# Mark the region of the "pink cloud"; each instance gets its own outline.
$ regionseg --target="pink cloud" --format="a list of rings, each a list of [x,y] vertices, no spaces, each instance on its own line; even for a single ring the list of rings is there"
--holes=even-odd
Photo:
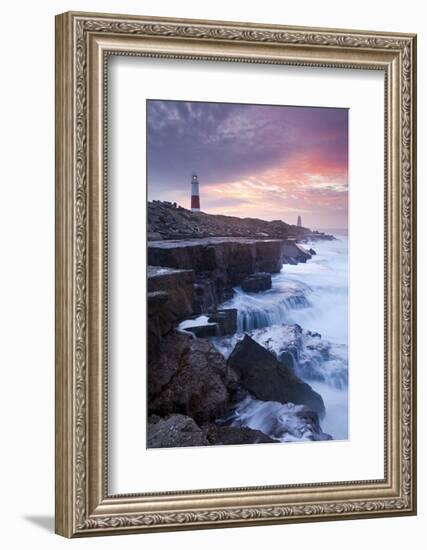
[[[220,213],[245,217],[258,217],[266,219],[282,219],[290,223],[296,223],[296,216],[301,215],[305,224],[310,227],[343,227],[347,226],[348,200],[348,182],[347,165],[334,159],[322,158],[320,154],[306,152],[299,155],[293,155],[291,159],[277,166],[248,177],[229,182],[219,182],[202,189],[202,209],[211,213]]]

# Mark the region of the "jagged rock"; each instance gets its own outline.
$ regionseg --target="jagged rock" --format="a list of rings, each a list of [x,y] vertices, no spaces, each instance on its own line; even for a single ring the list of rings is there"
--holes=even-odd
[[[246,335],[243,339],[239,341],[228,359],[228,364],[237,374],[242,385],[258,399],[265,401],[277,401],[281,403],[303,404],[323,416],[325,409],[322,397],[312,389],[309,385],[293,374],[291,370],[278,360],[275,355],[256,342],[250,336]]]
[[[197,281],[194,286],[194,296],[193,309],[196,314],[206,313],[215,309],[219,300],[218,296],[221,294],[220,287],[217,281],[208,274],[197,274]]]
[[[299,377],[307,381],[316,381],[323,382],[338,388],[346,388],[348,384],[348,355],[347,344],[332,344],[328,341],[323,339],[320,333],[308,330],[304,330],[297,324],[283,324],[272,327],[267,327],[253,330],[248,333],[252,339],[275,355],[277,359]],[[239,337],[235,334],[221,351],[226,356],[230,353]]]
[[[306,332],[297,324],[284,324],[271,330],[269,327],[252,331],[250,335],[255,341],[273,353],[274,353],[278,360],[283,363],[296,374],[300,359],[302,357],[305,344],[305,338]]]
[[[207,446],[209,442],[205,434],[202,430],[192,418],[180,414],[176,414],[163,418],[150,417],[147,426],[147,448],[177,447],[198,446]]]
[[[217,445],[233,445],[242,444],[265,443],[277,443],[278,441],[273,439],[259,430],[255,430],[247,427],[223,426],[219,426],[214,424],[210,424],[203,427],[206,437],[210,444]]]
[[[282,268],[283,263],[281,245],[278,244],[277,240],[263,240],[256,242],[256,256],[257,268],[259,272],[274,273],[278,273]]]
[[[283,258],[285,263],[293,264],[294,265],[298,263],[304,263],[311,258],[311,254],[300,245],[295,242],[289,241],[284,243],[283,242],[282,250]]]
[[[317,254],[315,250],[312,248],[310,248],[309,251],[309,253],[313,256]]]
[[[189,353],[190,347],[190,336],[185,337],[175,332],[170,332],[162,341],[161,354],[157,355],[154,359],[148,361],[148,405],[150,410],[150,404],[156,397],[161,395],[163,389],[167,387],[168,383],[173,379],[179,368],[179,359]],[[175,411],[170,408],[164,414],[162,409],[156,410],[151,407],[151,413],[158,413],[162,415],[168,414]]]
[[[193,292],[194,272],[190,270],[176,270],[162,267],[148,266],[148,286],[147,301],[148,325],[148,357],[149,361],[159,355],[160,351],[161,341],[164,336],[174,329],[179,321],[193,314]]]
[[[149,265],[148,270],[148,277],[147,284],[149,296],[149,304],[157,314],[161,316],[162,329],[162,333],[165,334],[179,321],[193,314],[193,294],[194,272],[191,270],[179,270]],[[152,294],[159,292],[166,293],[167,299],[162,298],[158,295]]]
[[[200,338],[215,337],[229,335],[235,333],[237,328],[237,310],[232,308],[228,309],[218,310],[209,314],[200,315],[184,321],[178,326],[178,330],[190,332]]]
[[[187,327],[185,330],[194,334],[198,338],[204,338],[215,337],[219,335],[219,327],[217,323],[207,323],[209,324],[194,325]]]
[[[248,276],[242,281],[241,286],[242,290],[246,292],[258,292],[268,290],[272,287],[272,281],[270,273],[259,272],[252,275]]]
[[[235,293],[233,288],[231,287],[227,287],[222,289],[222,295],[223,301],[227,301],[232,299],[234,297]]]
[[[260,271],[272,273],[279,272],[283,264],[282,257],[282,240],[260,240],[244,238],[206,238],[198,239],[148,242],[148,260],[150,265],[155,265],[177,269],[190,269],[195,271],[195,287],[193,308],[196,313],[205,313],[216,308],[218,304],[230,298],[233,293],[232,287],[241,283],[245,277]]]
[[[235,333],[237,329],[237,309],[233,308],[228,309],[222,309],[215,312],[209,315],[209,321],[217,323],[218,329],[218,335],[223,336],[230,335]]]
[[[149,241],[152,240],[160,240],[162,239],[162,235],[160,233],[156,232],[148,232],[147,238]]]
[[[226,236],[233,237],[252,237],[280,239],[286,239],[291,236],[300,240],[333,239],[333,237],[317,231],[311,231],[307,228],[288,224],[280,220],[268,221],[255,218],[242,218],[219,215],[213,215],[202,212],[192,212],[180,206],[175,207],[173,203],[157,201],[148,202],[148,227],[149,241],[158,239],[150,239],[150,235],[161,235],[161,239],[185,239],[198,237],[202,238],[212,236],[222,237]],[[259,268],[265,271],[270,271],[266,268]]]
[[[223,357],[208,341],[195,338],[179,333],[171,333],[162,339],[161,354],[148,365],[148,412],[164,416],[175,413],[184,414],[190,416],[197,422],[206,422],[219,417],[225,413],[229,404],[230,394],[227,385],[233,383],[234,374],[230,372]]]
[[[173,325],[172,320],[164,309],[169,297],[168,293],[164,291],[147,292],[148,329],[148,356],[149,360],[159,353],[160,346],[163,335],[171,329]]]

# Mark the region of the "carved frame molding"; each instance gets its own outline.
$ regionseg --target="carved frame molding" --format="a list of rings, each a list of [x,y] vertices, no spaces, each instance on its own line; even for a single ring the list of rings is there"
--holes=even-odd
[[[416,305],[415,152],[416,86],[416,39],[414,35],[201,21],[80,13],[69,13],[56,17],[56,351],[56,532],[69,537],[105,534],[276,523],[414,514],[416,509],[416,458],[415,385],[416,340],[415,325]],[[108,496],[106,473],[106,418],[105,261],[105,220],[106,138],[105,134],[106,58],[110,55],[134,55],[254,63],[279,63],[326,67],[366,68],[385,71],[385,150],[387,203],[385,212],[387,293],[386,300],[386,420],[385,479],[343,483],[149,494]]]

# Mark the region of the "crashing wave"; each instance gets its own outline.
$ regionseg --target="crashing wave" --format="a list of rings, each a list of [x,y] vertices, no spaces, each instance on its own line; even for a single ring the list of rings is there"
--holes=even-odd
[[[333,439],[330,435],[323,432],[320,426],[318,415],[303,405],[296,405],[291,403],[283,404],[272,401],[260,401],[248,395],[237,405],[229,421],[231,425],[239,427],[246,426],[260,431],[281,442],[310,441],[323,441]]]
[[[319,333],[303,329],[297,324],[281,324],[254,330],[246,331],[256,342],[275,354],[277,358],[301,378],[307,381],[317,381],[342,390],[348,386],[347,352],[347,346],[343,344],[337,344],[324,340]],[[236,343],[244,337],[243,333],[224,338],[212,339],[214,345],[227,359]]]

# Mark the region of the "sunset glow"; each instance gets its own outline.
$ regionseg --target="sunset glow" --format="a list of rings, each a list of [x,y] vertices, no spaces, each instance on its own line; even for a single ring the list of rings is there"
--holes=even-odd
[[[304,225],[313,229],[346,228],[348,213],[348,111],[343,109],[164,101],[150,100],[147,105],[148,133],[148,199],[168,200],[189,208],[191,173],[197,172],[200,184],[201,210],[208,213],[267,219],[280,219],[289,223],[296,223],[297,216],[301,215]]]

